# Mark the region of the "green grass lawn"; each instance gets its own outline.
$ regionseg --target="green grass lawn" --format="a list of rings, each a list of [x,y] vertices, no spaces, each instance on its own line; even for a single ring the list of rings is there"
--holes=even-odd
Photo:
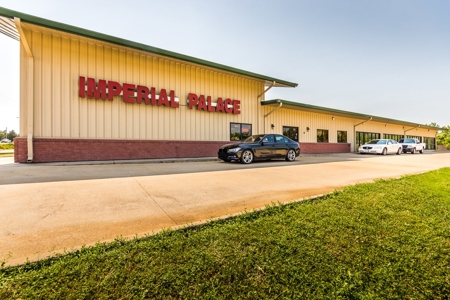
[[[359,184],[317,199],[286,205],[275,205],[261,211],[246,213],[236,217],[175,231],[167,231],[143,239],[128,241],[118,240],[54,258],[0,270],[0,298],[43,299],[134,299],[147,298],[172,299],[448,299],[450,294],[450,169],[446,168],[424,174],[366,184]]]

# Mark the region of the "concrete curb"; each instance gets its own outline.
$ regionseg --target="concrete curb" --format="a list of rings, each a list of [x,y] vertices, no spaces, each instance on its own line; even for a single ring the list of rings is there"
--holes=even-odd
[[[0,150],[0,154],[13,154],[14,153],[14,149],[9,149],[11,150]]]
[[[203,162],[222,161],[216,157],[199,157],[197,158],[179,158],[149,159],[127,160],[121,160],[99,161],[90,161],[68,162],[61,162],[39,163],[32,163],[34,164],[56,166],[84,165],[100,165],[123,164],[144,164],[167,163],[174,163],[197,162]],[[314,157],[331,156],[337,153],[324,153],[322,154],[302,154],[297,158],[306,157]]]
[[[195,162],[200,162],[217,161],[221,161],[217,158],[213,157],[206,157],[204,158],[178,158],[156,159],[152,159],[130,160],[122,160],[100,161],[90,161],[68,162],[63,162],[41,163],[36,163],[34,164],[45,165],[61,166],[78,165],[99,165],[122,164],[144,164],[167,163],[172,163]]]

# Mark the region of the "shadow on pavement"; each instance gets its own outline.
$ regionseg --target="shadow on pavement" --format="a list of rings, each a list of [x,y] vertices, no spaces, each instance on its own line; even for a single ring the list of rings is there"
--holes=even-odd
[[[30,183],[55,182],[117,178],[121,178],[147,176],[154,176],[191,173],[210,172],[263,168],[284,167],[288,173],[290,166],[327,163],[345,161],[352,161],[372,158],[369,155],[363,156],[353,153],[347,153],[345,154],[313,155],[307,155],[298,157],[295,162],[287,162],[283,160],[257,161],[251,164],[247,165],[235,162],[227,163],[220,161],[157,163],[133,163],[99,164],[82,165],[74,164],[59,165],[51,164],[0,164],[0,185]],[[232,179],[221,174],[220,176],[224,176],[224,184]]]

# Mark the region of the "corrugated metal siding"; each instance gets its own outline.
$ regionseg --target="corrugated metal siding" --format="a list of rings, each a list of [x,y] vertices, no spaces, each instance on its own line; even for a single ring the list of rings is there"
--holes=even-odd
[[[380,133],[382,139],[384,133],[389,134],[394,134],[403,135],[405,130],[412,128],[398,125],[369,121],[355,127],[353,126],[362,122],[362,120],[335,116],[333,121],[333,115],[315,113],[298,110],[286,109],[281,107],[266,117],[264,128],[266,133],[275,133],[282,134],[283,126],[291,126],[299,128],[299,142],[317,142],[317,129],[324,129],[329,131],[329,143],[337,143],[337,131],[347,131],[347,142],[352,144],[351,151],[354,151],[355,135],[355,131]],[[416,135],[426,137],[434,137],[436,131],[418,128],[407,132],[406,135]],[[262,116],[272,111],[275,107],[263,106]],[[270,128],[273,123],[274,129]],[[309,126],[309,131],[306,130]]]
[[[34,55],[35,67],[34,95],[35,107],[34,133],[36,137],[71,138],[143,139],[162,140],[229,140],[229,122],[252,123],[255,129],[259,105],[256,98],[264,89],[264,82],[219,71],[117,46],[31,25],[24,25],[24,30]],[[174,90],[180,101],[180,107],[176,109],[142,104],[131,104],[122,102],[120,96],[111,101],[96,100],[78,97],[78,76],[117,81],[122,84],[126,83],[155,87],[158,94],[160,89]],[[191,92],[200,95],[211,96],[214,102],[220,97],[241,100],[241,114],[237,115],[217,112],[207,112],[194,109],[190,110],[186,105],[187,94]],[[26,75],[26,67],[22,64],[22,82]]]

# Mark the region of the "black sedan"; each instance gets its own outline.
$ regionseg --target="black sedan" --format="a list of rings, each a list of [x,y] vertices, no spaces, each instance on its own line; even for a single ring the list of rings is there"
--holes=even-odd
[[[255,160],[264,160],[282,158],[286,159],[288,161],[294,161],[300,154],[300,144],[282,135],[274,134],[261,134],[259,135],[253,135],[241,142],[232,144],[228,144],[221,147],[218,152],[218,158],[226,162],[235,161],[239,161],[245,164],[249,164]]]

